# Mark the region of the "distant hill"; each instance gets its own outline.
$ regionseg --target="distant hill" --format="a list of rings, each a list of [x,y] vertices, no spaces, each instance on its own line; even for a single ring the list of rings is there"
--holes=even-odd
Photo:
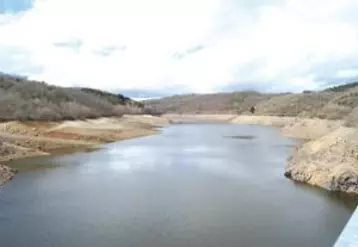
[[[96,89],[90,88],[80,88],[81,91],[87,93],[94,95],[97,97],[101,97],[101,98],[105,99],[111,103],[115,105],[119,104],[122,105],[130,105],[142,108],[144,107],[144,104],[133,100],[128,97],[126,97],[121,94],[115,94],[111,93]]]
[[[324,91],[341,92],[343,92],[356,87],[358,86],[358,82],[352,82],[354,83],[349,83],[345,84],[332,87],[325,89]]]
[[[358,126],[358,82],[331,87],[319,92],[306,91],[296,94],[291,93],[269,94],[252,91],[225,93],[176,95],[159,99],[155,99],[138,102],[119,94],[115,94],[101,90],[89,88],[66,88],[49,85],[44,82],[32,81],[24,77],[0,73],[0,121],[19,120],[66,120],[118,116],[125,114],[152,114],[158,115],[163,112],[174,113],[213,113],[250,114],[250,108],[254,106],[256,115],[291,116],[314,117],[326,119],[344,119],[349,126]]]
[[[256,92],[241,92],[208,94],[197,94],[179,95],[152,100],[145,101],[145,104],[151,106],[164,112],[179,113],[218,113],[249,114],[250,107],[255,106],[255,114],[260,115],[285,116],[291,116],[314,117],[326,119],[343,119],[347,120],[347,125],[354,126],[358,126],[358,83],[351,83],[329,88],[319,92],[306,91],[296,94],[291,93],[273,94],[267,94]]]
[[[77,119],[92,118],[112,116],[120,116],[126,114],[150,113],[151,111],[142,104],[120,94],[114,94],[96,89],[86,88],[66,88],[49,85],[44,82],[40,82],[28,80],[24,77],[9,75],[0,72],[0,121],[17,120],[54,120]]]
[[[278,95],[276,94],[262,94],[257,92],[251,91],[245,92],[222,93],[210,94],[200,94],[178,95],[163,98],[144,101],[146,105],[151,106],[164,112],[189,113],[232,113],[239,114],[249,110],[251,106],[258,104],[259,102],[267,100]]]

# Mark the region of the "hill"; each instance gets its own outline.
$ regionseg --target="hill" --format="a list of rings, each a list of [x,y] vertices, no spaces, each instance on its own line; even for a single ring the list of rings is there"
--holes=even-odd
[[[277,96],[277,94],[263,94],[252,91],[248,91],[244,92],[223,93],[207,94],[200,94],[178,95],[152,100],[145,101],[145,104],[164,112],[175,113],[232,113],[239,114],[248,111],[252,105],[256,105],[260,102],[268,100],[273,97]]]
[[[324,90],[325,91],[342,92],[346,91],[350,89],[358,86],[358,82],[352,82],[354,83],[349,83],[345,84],[332,87],[330,87]]]
[[[96,89],[86,88],[66,88],[49,85],[44,82],[31,81],[23,77],[9,75],[2,73],[0,75],[0,121],[19,120],[68,120],[114,116],[120,116],[124,114],[150,113],[150,109],[148,109],[142,104],[120,94],[114,94]]]
[[[197,113],[208,114],[212,113],[235,114],[249,113],[250,108],[254,106],[256,115],[278,116],[318,118],[325,119],[342,119],[346,120],[346,125],[355,127],[358,126],[358,83],[349,83],[317,92],[307,91],[295,94],[294,93],[268,94],[250,91],[250,92],[219,93],[215,94],[201,94],[179,95],[153,100],[145,101],[146,105],[159,109],[164,112],[173,113]]]

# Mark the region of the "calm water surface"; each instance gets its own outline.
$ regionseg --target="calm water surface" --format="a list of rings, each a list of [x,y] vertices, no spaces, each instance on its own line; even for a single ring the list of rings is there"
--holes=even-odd
[[[83,153],[54,157],[45,157],[19,161],[13,164],[23,171],[11,182],[0,188],[0,246],[73,247],[106,246],[137,247],[204,247],[272,246],[307,247],[332,246],[356,205],[356,199],[296,184],[284,178],[283,173],[287,157],[296,141],[281,137],[276,129],[257,126],[245,126],[221,124],[177,125],[164,129],[162,134],[106,145],[102,150],[91,153]]]

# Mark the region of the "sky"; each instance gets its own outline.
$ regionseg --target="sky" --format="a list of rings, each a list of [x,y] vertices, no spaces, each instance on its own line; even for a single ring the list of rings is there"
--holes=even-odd
[[[169,0],[16,0],[0,0],[0,71],[27,76],[31,79],[45,81],[50,84],[62,86],[81,86],[92,87],[137,97],[158,97],[168,95],[186,93],[211,93],[220,91],[251,90],[278,92],[299,92],[303,90],[318,90],[330,85],[358,80],[358,5],[358,1],[354,0]]]

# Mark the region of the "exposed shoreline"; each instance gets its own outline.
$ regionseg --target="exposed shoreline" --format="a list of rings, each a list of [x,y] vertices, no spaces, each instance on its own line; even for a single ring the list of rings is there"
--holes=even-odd
[[[288,178],[332,191],[339,191],[358,194],[358,129],[344,127],[344,122],[339,120],[328,120],[307,118],[289,117],[265,116],[224,114],[220,115],[208,114],[166,114],[160,117],[156,117],[144,115],[132,115],[119,118],[101,118],[96,120],[74,121],[68,121],[53,123],[35,123],[11,122],[0,124],[1,155],[0,162],[3,164],[10,160],[52,154],[66,149],[66,154],[72,150],[92,148],[105,143],[150,135],[157,133],[156,127],[165,126],[171,124],[217,122],[239,124],[252,124],[278,127],[283,135],[290,138],[300,139],[306,141],[296,147],[289,158],[285,170],[281,172]],[[12,178],[16,173],[3,165],[0,170],[0,185]]]
[[[16,171],[10,167],[5,165],[10,161],[19,159],[56,154],[61,153],[61,154],[74,152],[80,150],[85,150],[97,148],[102,144],[156,134],[158,132],[155,128],[170,124],[166,118],[156,117],[145,115],[124,115],[123,117],[103,118],[92,120],[82,120],[54,122],[25,122],[13,121],[0,124],[0,185],[4,184],[15,176]]]

